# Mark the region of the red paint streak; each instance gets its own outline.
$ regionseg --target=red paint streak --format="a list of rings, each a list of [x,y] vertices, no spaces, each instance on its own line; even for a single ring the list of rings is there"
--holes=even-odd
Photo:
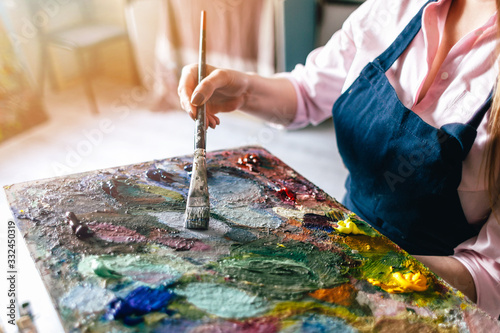
[[[253,172],[257,172],[257,170],[255,167],[260,165],[260,159],[257,155],[249,153],[248,153],[244,155],[245,156],[239,158],[237,164],[244,167],[248,168],[249,171]]]
[[[284,202],[287,203],[295,204],[296,202],[296,194],[288,188],[286,187],[281,188],[281,189],[276,191],[277,196]]]

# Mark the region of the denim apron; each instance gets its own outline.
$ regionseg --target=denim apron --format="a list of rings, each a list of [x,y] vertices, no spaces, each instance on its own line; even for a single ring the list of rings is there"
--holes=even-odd
[[[478,109],[466,124],[452,123],[436,128],[423,121],[420,117],[401,103],[394,89],[390,84],[385,73],[408,46],[421,28],[421,18],[424,6],[389,47],[377,58],[363,69],[356,81],[339,97],[332,109],[339,152],[349,172],[346,184],[345,206],[401,247],[412,254],[433,255],[450,255],[458,244],[478,234],[478,230],[471,226],[467,221],[462,208],[457,190],[462,177],[462,163],[474,143],[477,128],[491,104],[491,92],[485,103]]]

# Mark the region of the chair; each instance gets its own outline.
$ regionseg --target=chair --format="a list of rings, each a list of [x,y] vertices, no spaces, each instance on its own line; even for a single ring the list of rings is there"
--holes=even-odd
[[[94,92],[92,88],[92,76],[85,58],[87,52],[96,52],[96,50],[111,43],[121,40],[126,40],[129,56],[131,62],[132,78],[135,84],[140,85],[140,79],[138,74],[132,47],[129,37],[127,27],[120,26],[113,24],[102,22],[94,18],[93,2],[89,0],[75,0],[72,2],[77,2],[79,7],[80,21],[69,26],[52,30],[48,27],[43,27],[40,32],[41,54],[41,67],[39,75],[39,81],[42,93],[45,79],[45,73],[48,72],[50,84],[55,91],[59,88],[54,71],[54,64],[49,47],[57,47],[75,53],[79,71],[83,80],[83,86],[93,114],[98,114],[99,112]],[[31,7],[32,14],[36,15],[39,11],[43,10],[43,0],[28,0]],[[125,0],[125,7],[133,0]]]

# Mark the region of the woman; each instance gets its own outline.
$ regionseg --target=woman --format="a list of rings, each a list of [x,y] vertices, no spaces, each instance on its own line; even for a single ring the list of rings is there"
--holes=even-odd
[[[368,0],[352,15],[326,45],[310,53],[305,66],[299,65],[292,72],[266,78],[251,74],[209,67],[209,76],[196,87],[196,65],[184,67],[178,90],[182,107],[194,117],[196,106],[206,103],[209,126],[215,128],[220,122],[215,113],[239,109],[292,129],[319,123],[333,114],[339,150],[350,175],[346,183],[347,193],[344,204],[384,234],[411,253],[493,316],[498,317],[500,313],[500,246],[500,210],[497,201],[499,190],[497,183],[500,98],[495,96],[494,108],[490,110],[492,90],[498,74],[496,58],[497,36],[497,6],[500,0],[406,0],[396,1]]]

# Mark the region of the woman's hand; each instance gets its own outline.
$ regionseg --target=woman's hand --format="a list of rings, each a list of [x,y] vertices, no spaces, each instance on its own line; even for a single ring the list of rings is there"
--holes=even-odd
[[[268,122],[284,125],[290,124],[295,117],[297,106],[297,98],[294,86],[287,78],[277,76],[265,77],[251,73],[245,73],[227,69],[220,69],[207,65],[207,75],[201,83],[197,84],[197,77],[198,69],[196,63],[183,68],[178,88],[178,93],[182,108],[195,120],[198,107],[206,103],[207,125],[213,128],[220,124],[220,119],[215,115],[219,112],[228,112],[236,110],[245,111]]]
[[[203,81],[198,85],[197,80],[198,69],[197,64],[191,64],[183,68],[178,88],[178,93],[182,108],[194,119],[196,119],[197,107],[201,106],[206,103],[207,125],[213,128],[220,124],[220,120],[215,114],[219,112],[228,112],[243,108],[246,100],[248,84],[248,77],[246,74],[232,70],[220,69],[207,65],[207,75]]]

